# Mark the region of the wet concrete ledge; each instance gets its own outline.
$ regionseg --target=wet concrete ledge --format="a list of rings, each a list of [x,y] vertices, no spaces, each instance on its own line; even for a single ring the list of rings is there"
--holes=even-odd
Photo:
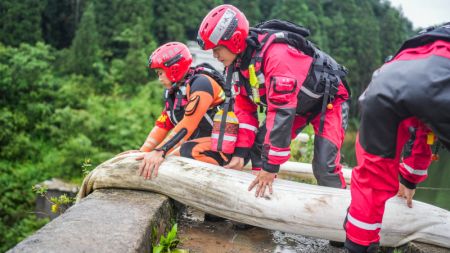
[[[77,204],[68,209],[65,213],[49,223],[34,234],[24,240],[8,251],[8,253],[19,252],[46,252],[118,252],[151,252],[152,227],[155,227],[159,235],[164,231],[173,215],[173,205],[169,198],[163,195],[148,192],[128,190],[110,189],[104,189],[96,191]]]

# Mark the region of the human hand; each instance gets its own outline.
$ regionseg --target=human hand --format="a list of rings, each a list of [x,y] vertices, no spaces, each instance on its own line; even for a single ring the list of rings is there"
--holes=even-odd
[[[248,189],[248,191],[250,191],[256,186],[255,196],[258,197],[264,197],[265,192],[267,187],[268,189],[270,194],[272,194],[273,190],[272,186],[273,182],[276,177],[277,173],[272,173],[261,170],[257,175],[255,179],[250,185]]]
[[[161,164],[164,160],[164,156],[163,158],[164,152],[162,151],[156,151],[156,150],[151,152],[147,152],[140,156],[135,159],[136,160],[142,160],[139,167],[139,175],[144,177],[146,179],[152,179],[152,173],[154,176],[154,178],[156,178],[158,174],[158,170]]]
[[[399,186],[399,190],[397,194],[397,196],[402,197],[406,199],[407,205],[410,208],[412,208],[412,200],[415,193],[415,189],[410,189],[405,186],[404,185],[400,183]]]
[[[238,170],[242,170],[244,166],[244,158],[235,156],[234,155],[228,164],[224,166],[226,168]]]

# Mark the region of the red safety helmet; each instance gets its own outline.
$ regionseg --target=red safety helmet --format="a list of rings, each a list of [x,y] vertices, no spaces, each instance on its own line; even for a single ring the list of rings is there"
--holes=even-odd
[[[185,75],[188,71],[192,62],[192,56],[187,46],[182,43],[178,42],[170,42],[163,45],[158,48],[150,55],[148,64],[149,68],[154,69],[160,68],[164,70],[168,79],[172,82],[179,82]]]
[[[246,41],[249,31],[249,23],[244,14],[237,8],[231,5],[225,4],[217,7],[210,11],[203,20],[200,26],[197,39],[198,43],[203,50],[211,49],[219,45],[222,45],[226,47],[233,53],[238,54],[245,50],[246,45]]]

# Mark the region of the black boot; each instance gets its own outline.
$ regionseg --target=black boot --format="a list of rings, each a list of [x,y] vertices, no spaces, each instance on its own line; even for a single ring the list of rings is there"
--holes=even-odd
[[[353,242],[348,239],[347,238],[344,244],[345,248],[351,253],[377,253],[379,248],[379,243],[372,243],[368,246],[359,245],[359,244]]]
[[[340,248],[344,247],[344,242],[337,241],[333,241],[331,240],[330,239],[329,244],[334,247]]]

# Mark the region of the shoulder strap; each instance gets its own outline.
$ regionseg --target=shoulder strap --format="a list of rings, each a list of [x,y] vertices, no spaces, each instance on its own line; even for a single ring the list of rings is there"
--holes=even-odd
[[[172,96],[172,95],[175,96],[175,94],[171,94],[169,90],[167,88],[165,91],[165,101],[168,105],[168,114],[171,121],[174,125],[178,124],[178,120],[176,118],[174,110],[175,110],[174,105],[174,100]]]
[[[233,64],[227,67],[226,81],[224,87],[225,97],[226,95],[225,101],[223,104],[223,112],[220,124],[220,132],[218,140],[218,147],[222,147],[224,136],[225,131],[226,123],[227,116],[229,111],[232,110],[233,103],[232,102],[233,100],[231,90],[231,85],[234,68],[234,64]]]

